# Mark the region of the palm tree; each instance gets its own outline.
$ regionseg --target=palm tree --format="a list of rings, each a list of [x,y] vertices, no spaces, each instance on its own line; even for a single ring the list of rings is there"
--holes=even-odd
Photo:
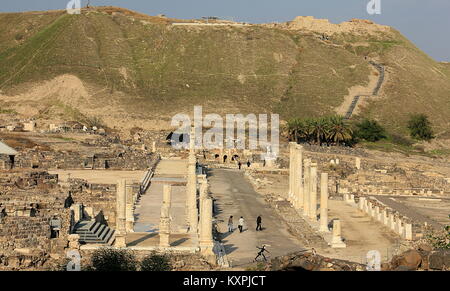
[[[287,123],[286,128],[285,128],[289,141],[293,141],[297,142],[298,138],[298,127],[299,119],[290,119]]]
[[[315,119],[310,119],[308,123],[309,123],[309,131],[311,139],[315,140],[317,144],[317,145],[321,145],[322,141],[325,141],[327,136],[328,136],[328,122],[326,118],[319,118]]]
[[[353,137],[353,132],[351,128],[342,116],[339,116],[335,115],[337,116],[332,116],[328,118],[328,122],[329,130],[327,138],[332,142],[336,143],[339,146],[341,142],[350,141]]]

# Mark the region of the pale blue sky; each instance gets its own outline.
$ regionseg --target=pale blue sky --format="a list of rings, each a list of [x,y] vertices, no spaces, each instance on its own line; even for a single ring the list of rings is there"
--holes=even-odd
[[[381,0],[382,6],[382,14],[371,16],[366,11],[366,5],[371,0],[91,0],[91,5],[98,6],[110,5],[123,7],[152,15],[165,14],[170,17],[187,19],[205,16],[231,17],[238,21],[244,21],[253,23],[272,22],[282,22],[291,20],[297,16],[314,16],[318,18],[327,18],[336,23],[355,18],[371,19],[378,23],[392,26],[399,30],[423,50],[438,61],[450,61],[450,0]],[[63,9],[70,0],[21,0],[7,1],[2,0],[0,7],[0,12],[26,11],[35,10]],[[82,0],[84,6],[88,0]]]

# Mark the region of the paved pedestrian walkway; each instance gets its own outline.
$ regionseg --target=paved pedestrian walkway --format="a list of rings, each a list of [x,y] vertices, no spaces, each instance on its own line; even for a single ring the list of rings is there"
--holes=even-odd
[[[144,232],[153,233],[158,231],[163,197],[163,184],[168,181],[177,182],[185,182],[185,176],[187,172],[187,160],[162,160],[157,166],[149,188],[136,205],[134,232]],[[178,186],[172,186],[171,225],[171,233],[187,233],[186,214],[186,186],[180,185]]]
[[[299,241],[289,233],[287,227],[273,209],[266,203],[261,195],[254,191],[253,187],[245,178],[242,171],[226,169],[213,169],[209,178],[211,186],[210,188],[212,195],[216,200],[217,219],[219,220],[219,228],[224,246],[229,260],[235,267],[252,262],[258,251],[257,246],[264,244],[269,245],[268,249],[270,257],[275,257],[296,251],[303,250],[303,248]],[[227,223],[230,215],[234,215],[234,223],[236,229],[240,216],[244,216],[246,222],[243,233],[239,233],[237,229],[232,233],[227,233]],[[256,219],[260,214],[262,218],[263,231],[256,231]]]

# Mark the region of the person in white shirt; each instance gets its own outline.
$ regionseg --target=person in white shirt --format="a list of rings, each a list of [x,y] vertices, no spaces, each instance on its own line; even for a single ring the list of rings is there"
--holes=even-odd
[[[241,215],[241,219],[240,217],[238,227],[241,234],[243,232],[244,224],[245,222],[243,217]]]

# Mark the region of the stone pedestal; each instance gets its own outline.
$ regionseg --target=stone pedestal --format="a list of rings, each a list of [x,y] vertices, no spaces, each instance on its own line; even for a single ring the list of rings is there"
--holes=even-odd
[[[346,244],[343,241],[341,235],[341,224],[339,219],[335,219],[333,222],[333,229],[331,245],[332,248],[346,248]]]
[[[160,240],[159,245],[161,248],[165,248],[170,247],[170,219],[171,197],[171,193],[172,189],[171,185],[164,185],[163,188],[163,202],[161,207],[161,211],[159,231],[159,236]]]
[[[317,221],[317,184],[318,180],[317,173],[317,166],[316,162],[311,164],[310,173],[311,171],[310,178],[310,201],[309,214],[309,218],[313,221]]]
[[[327,232],[329,231],[328,226],[328,174],[326,173],[322,173],[321,176],[321,193],[320,198],[321,196],[320,203],[320,226],[319,231],[323,232]]]

